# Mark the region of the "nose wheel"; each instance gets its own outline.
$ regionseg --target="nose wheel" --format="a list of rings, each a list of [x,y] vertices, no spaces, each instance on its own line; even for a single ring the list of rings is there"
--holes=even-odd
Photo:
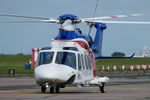
[[[41,86],[41,92],[44,93],[46,92],[46,86],[44,85],[45,86]]]
[[[51,86],[50,89],[50,93],[59,93],[60,91],[60,86]],[[42,86],[41,87],[41,92],[44,93],[46,92],[46,86],[44,85]]]
[[[58,86],[57,85],[55,90],[57,94],[58,93],[60,92],[60,87]]]
[[[58,86],[51,86],[50,89],[50,93],[55,93],[53,92],[59,93],[60,91],[60,87]]]

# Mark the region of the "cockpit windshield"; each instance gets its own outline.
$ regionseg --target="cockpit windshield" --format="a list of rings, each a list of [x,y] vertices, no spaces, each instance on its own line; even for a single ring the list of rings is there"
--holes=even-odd
[[[75,53],[69,52],[58,52],[57,54],[55,63],[60,64],[66,65],[75,69],[76,69],[76,57]]]
[[[37,65],[38,66],[45,64],[47,64],[52,63],[53,55],[54,57],[54,52],[41,52],[39,55]]]

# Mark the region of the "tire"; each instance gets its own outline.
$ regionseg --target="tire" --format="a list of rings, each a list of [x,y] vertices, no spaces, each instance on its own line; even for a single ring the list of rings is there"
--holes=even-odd
[[[105,83],[102,83],[101,86],[99,86],[101,93],[105,93]]]
[[[41,92],[44,93],[46,92],[46,86],[41,86]]]
[[[50,93],[54,93],[54,87],[52,85],[50,88]]]
[[[57,94],[58,93],[60,92],[60,87],[58,86],[57,85],[55,89],[57,90],[55,90]]]

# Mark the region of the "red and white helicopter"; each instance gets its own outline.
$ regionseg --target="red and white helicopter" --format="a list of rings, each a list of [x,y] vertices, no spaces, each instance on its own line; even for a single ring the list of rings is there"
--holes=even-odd
[[[46,92],[46,88],[50,88],[50,93],[54,93],[54,92],[58,93],[60,92],[60,88],[65,88],[66,85],[70,84],[78,86],[90,86],[92,85],[99,86],[101,92],[104,93],[105,91],[105,83],[109,81],[109,77],[97,77],[96,74],[96,59],[107,58],[113,58],[111,57],[103,57],[102,54],[102,42],[103,32],[106,28],[106,23],[130,24],[150,24],[150,22],[141,22],[119,21],[104,21],[104,19],[133,16],[141,16],[146,14],[130,14],[126,15],[108,16],[104,17],[84,18],[79,18],[76,16],[71,14],[67,14],[63,15],[58,18],[44,18],[38,17],[20,16],[12,14],[0,14],[0,16],[8,16],[15,17],[32,18],[39,19],[41,20],[25,21],[0,21],[0,23],[11,23],[38,22],[42,22],[55,23],[60,24],[59,34],[55,37],[53,38],[51,42],[51,46],[49,47],[42,48],[39,52],[38,58],[36,63],[35,72],[35,79],[38,85],[41,86],[41,92]],[[91,29],[93,26],[96,28],[96,32],[94,40],[91,38],[90,34],[86,35],[82,34],[81,30],[75,26],[80,23],[87,23]],[[131,56],[125,58],[129,58],[133,57],[133,55]]]

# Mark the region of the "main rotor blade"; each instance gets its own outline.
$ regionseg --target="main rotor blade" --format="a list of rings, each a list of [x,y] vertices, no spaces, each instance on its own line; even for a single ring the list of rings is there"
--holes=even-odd
[[[35,23],[33,22],[40,23],[57,23],[57,20],[53,19],[48,19],[50,20],[32,20],[26,21],[28,20],[24,20],[20,21],[22,20],[16,21],[0,21],[0,23]]]
[[[40,17],[30,16],[25,16],[13,14],[0,14],[0,16],[15,17],[23,18],[27,18],[38,19],[49,20],[49,18]]]
[[[118,24],[150,24],[150,22],[139,22],[127,21],[94,21],[97,22],[105,23]]]
[[[120,18],[134,16],[139,16],[150,15],[148,14],[128,14],[126,15],[121,15],[107,16],[101,17],[87,18],[81,18],[82,23],[83,22],[90,21],[97,21],[107,19],[116,18]]]

